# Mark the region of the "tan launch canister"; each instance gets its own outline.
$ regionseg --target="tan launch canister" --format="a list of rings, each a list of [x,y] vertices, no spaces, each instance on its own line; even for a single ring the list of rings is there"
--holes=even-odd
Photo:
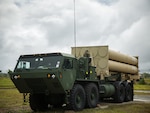
[[[110,50],[108,46],[87,46],[83,47],[72,47],[72,54],[76,56],[76,58],[80,58],[80,57],[84,56],[85,51],[89,50],[88,51],[88,53],[89,53],[92,60],[91,61],[91,65],[96,67],[96,70],[97,76],[101,76],[101,80],[102,79],[105,77],[111,76],[110,72],[116,72],[116,73],[120,72],[121,73],[125,73],[134,76],[138,75],[138,58],[128,55],[118,52],[111,50]]]
[[[133,65],[137,65],[138,63],[138,62],[137,58],[124,54],[123,54],[119,52],[114,51],[109,49],[109,59],[112,60],[120,62],[129,64]]]
[[[138,73],[138,68],[135,66],[131,65],[118,62],[110,60],[109,61],[109,69],[110,71],[119,72],[125,73],[136,74]]]

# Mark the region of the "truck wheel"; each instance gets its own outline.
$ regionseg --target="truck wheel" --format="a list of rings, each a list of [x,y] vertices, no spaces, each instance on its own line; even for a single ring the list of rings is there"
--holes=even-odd
[[[125,98],[125,88],[123,84],[122,83],[119,83],[115,84],[115,89],[116,89],[114,97],[115,102],[121,103],[124,102]]]
[[[36,107],[35,97],[34,96],[30,94],[29,97],[29,101],[30,107],[35,113],[37,110],[37,105]]]
[[[36,112],[37,111],[43,111],[48,109],[48,104],[46,103],[44,97],[46,96],[37,94],[35,95],[36,94],[32,95],[30,93],[29,101],[31,109]]]
[[[72,90],[71,89],[70,102],[71,108],[76,111],[82,110],[85,106],[85,93],[84,89],[80,84],[76,84],[76,86],[75,84]]]
[[[130,84],[127,84],[126,88],[125,89],[125,95],[126,93],[125,98],[126,103],[128,101],[132,101],[133,99],[133,90]]]
[[[99,94],[97,86],[93,83],[89,83],[91,84],[87,84],[85,88],[86,94],[86,102],[87,100],[86,104],[87,102],[87,107],[92,108],[96,107],[98,103],[99,98]]]

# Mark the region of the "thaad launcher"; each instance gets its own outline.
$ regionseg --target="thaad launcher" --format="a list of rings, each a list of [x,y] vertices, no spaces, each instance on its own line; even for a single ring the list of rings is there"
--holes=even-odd
[[[96,72],[97,76],[99,76],[102,81],[105,77],[106,77],[114,75],[116,73],[120,73],[125,80],[124,76],[125,77],[126,77],[130,80],[135,80],[139,79],[138,62],[138,57],[134,57],[129,55],[114,51],[114,50],[109,49],[109,47],[107,46],[89,46],[85,47],[72,47],[72,54],[79,58],[85,54],[86,51],[89,54],[92,61],[91,60],[91,65],[96,67]]]
[[[56,107],[62,107],[63,104],[72,109],[76,111],[84,109],[86,107],[93,108],[97,106],[98,102],[106,98],[112,99],[115,103],[116,102],[132,101],[134,96],[133,91],[133,81],[138,79],[138,58],[134,57],[110,50],[107,46],[89,46],[87,47],[72,47],[72,54],[56,53],[35,54],[27,55],[21,55],[19,58],[14,71],[9,73],[11,79],[20,93],[29,93],[29,100],[30,106],[33,111],[40,111],[45,110],[49,108],[49,106]]]

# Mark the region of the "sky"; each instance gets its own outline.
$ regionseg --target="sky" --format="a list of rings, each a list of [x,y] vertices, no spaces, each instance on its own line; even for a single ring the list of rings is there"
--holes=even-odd
[[[74,42],[74,0],[0,0],[0,69],[2,72],[6,72],[10,69],[13,70],[17,62],[18,57],[23,54],[45,53],[58,52],[71,53],[71,47],[75,46]],[[95,46],[108,45],[112,49],[116,51],[134,56],[139,56],[139,68],[141,72],[150,72],[150,7],[150,0],[75,0],[76,28],[76,46]]]

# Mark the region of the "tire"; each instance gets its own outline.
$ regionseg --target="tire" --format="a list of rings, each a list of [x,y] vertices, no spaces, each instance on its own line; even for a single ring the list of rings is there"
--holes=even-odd
[[[72,90],[71,89],[70,101],[70,105],[71,109],[76,110],[74,111],[79,111],[83,109],[85,106],[85,100],[86,100],[85,96],[85,92],[83,87],[79,84],[75,84]]]
[[[89,83],[91,84],[87,84],[85,87],[86,95],[86,106],[90,108],[93,108],[97,106],[99,98],[99,94],[97,86],[93,83]]]
[[[130,84],[127,84],[125,90],[125,100],[126,102],[134,100],[133,99],[133,90]]]
[[[43,95],[37,94],[31,95],[30,93],[29,99],[30,107],[33,111],[37,112],[35,111],[44,111],[48,109],[48,105],[45,101],[45,96]]]
[[[123,84],[122,83],[119,83],[115,84],[115,89],[116,89],[114,97],[115,102],[120,103],[124,102],[125,98],[125,88]]]
[[[52,104],[54,108],[61,108],[63,104],[64,102],[65,104],[65,96],[62,94],[56,94],[52,95],[49,95],[48,98],[50,99],[49,103],[51,106]]]
[[[29,101],[30,107],[35,113],[37,111],[37,107],[36,103],[35,98],[34,96],[30,94],[29,97]]]

